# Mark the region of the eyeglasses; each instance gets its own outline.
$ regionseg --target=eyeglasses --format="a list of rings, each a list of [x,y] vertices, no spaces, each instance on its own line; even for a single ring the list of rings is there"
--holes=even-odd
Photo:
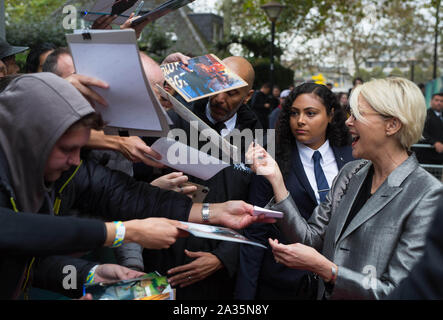
[[[377,112],[360,112],[360,113],[363,118],[367,116],[373,115],[377,115],[383,117],[385,119],[393,118],[391,117],[393,116],[388,116],[381,114]],[[350,117],[351,118],[352,116],[353,120],[358,120],[354,113],[353,113],[352,109],[349,109]]]

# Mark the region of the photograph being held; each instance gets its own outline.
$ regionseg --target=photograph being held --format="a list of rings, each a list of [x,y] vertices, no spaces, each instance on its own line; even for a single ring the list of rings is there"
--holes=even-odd
[[[272,186],[275,198],[267,205],[270,209],[285,212],[284,218],[276,224],[292,245],[284,245],[269,239],[276,261],[289,267],[315,272],[321,279],[317,299],[382,299],[395,289],[402,279],[406,278],[414,265],[423,254],[426,233],[437,211],[437,205],[443,200],[443,187],[437,179],[420,167],[414,154],[409,152],[411,146],[420,139],[426,116],[425,102],[420,90],[413,82],[402,78],[375,79],[355,88],[350,98],[351,116],[346,122],[352,137],[352,157],[363,159],[347,163],[334,180],[324,202],[317,206],[309,220],[303,218],[285,186],[281,172],[276,162],[259,146],[251,146],[247,155],[253,163],[252,169],[265,175]]]

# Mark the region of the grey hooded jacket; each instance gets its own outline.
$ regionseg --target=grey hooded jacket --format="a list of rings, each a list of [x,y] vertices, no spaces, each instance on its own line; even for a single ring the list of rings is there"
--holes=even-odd
[[[53,254],[64,254],[89,250],[103,245],[106,237],[106,230],[103,222],[96,220],[72,218],[62,218],[45,215],[37,215],[44,203],[45,196],[44,173],[46,162],[55,143],[70,126],[85,116],[94,112],[92,108],[79,92],[66,81],[52,74],[43,73],[36,75],[22,75],[12,80],[0,94],[0,273],[4,277],[0,289],[0,298],[6,299],[17,297],[23,279],[25,267],[33,256],[43,256]]]

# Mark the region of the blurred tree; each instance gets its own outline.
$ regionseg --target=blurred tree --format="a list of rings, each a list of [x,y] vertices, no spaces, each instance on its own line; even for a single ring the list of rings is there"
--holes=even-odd
[[[66,2],[65,0],[32,0],[28,1],[13,0],[5,2],[5,13],[6,37],[9,42],[16,45],[21,45],[32,46],[38,43],[47,42],[52,42],[59,46],[66,45],[65,34],[66,30],[63,29],[62,22],[63,17],[61,15],[57,17],[51,17],[51,13],[56,10]]]
[[[354,74],[354,78],[358,77],[362,78],[364,82],[365,82],[369,81],[372,77],[371,72],[370,72],[365,69],[361,68]]]
[[[404,73],[400,69],[396,67],[397,68],[392,69],[390,73],[389,74],[390,77],[403,77],[408,78],[408,72]]]
[[[323,31],[323,37],[333,41],[326,41],[322,47],[324,53],[333,52],[337,56],[342,58],[351,57],[356,70],[359,70],[361,65],[368,60],[387,61],[405,61],[410,58],[411,53],[418,47],[426,45],[426,41],[423,36],[427,31],[429,26],[420,8],[420,1],[390,0],[360,0],[356,1],[343,1],[349,3],[347,15],[335,8],[326,20],[327,27]]]

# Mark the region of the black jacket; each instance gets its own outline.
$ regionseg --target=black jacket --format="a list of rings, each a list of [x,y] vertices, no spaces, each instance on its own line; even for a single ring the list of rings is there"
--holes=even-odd
[[[423,132],[424,139],[422,143],[434,145],[437,142],[443,142],[443,120],[439,119],[432,108],[427,109],[427,115],[425,125]],[[417,152],[417,157],[420,163],[435,164],[443,164],[443,153],[437,153],[435,148],[430,149],[418,148],[413,150]]]
[[[25,269],[34,256],[44,256],[58,254],[65,254],[90,250],[102,246],[106,238],[106,230],[103,222],[97,220],[74,218],[69,217],[63,218],[53,216],[13,211],[13,200],[15,195],[9,181],[9,171],[0,149],[0,274],[2,274],[2,284],[0,288],[0,299],[10,299],[18,296],[23,279]]]
[[[102,246],[107,236],[103,222],[96,220],[20,213],[16,214],[10,210],[8,187],[4,177],[7,177],[7,171],[1,170],[2,175],[0,198],[1,209],[0,220],[2,231],[0,237],[0,269],[6,280],[2,283],[1,296],[5,298],[11,298],[27,262],[34,256],[45,258],[50,255],[60,255],[78,252],[84,252]],[[192,203],[189,198],[178,193],[162,190],[142,182],[137,182],[126,174],[108,169],[92,161],[84,160],[78,171],[58,196],[61,198],[60,215],[66,215],[74,208],[83,216],[98,218],[105,221],[139,219],[150,217],[163,217],[187,221]],[[35,283],[46,289],[56,290],[61,288],[59,280],[63,278],[63,259],[67,259],[73,263],[72,258],[57,258],[51,257],[50,260],[38,259],[36,263],[37,267]],[[54,190],[60,190],[76,168],[72,168],[61,177],[55,184]],[[89,268],[90,264],[77,262],[76,266],[81,266],[79,272],[82,278]]]
[[[67,184],[60,196],[61,200],[60,215],[65,215],[73,209],[77,209],[82,216],[93,216],[107,221],[141,219],[149,217],[161,217],[183,221],[187,221],[192,203],[188,197],[178,193],[161,189],[144,182],[137,181],[124,173],[107,168],[92,160],[84,159],[82,164],[72,180]],[[60,190],[60,188],[72,174],[75,168],[70,169],[56,182],[55,190]]]
[[[267,108],[266,109],[265,104],[272,104],[272,99],[269,95],[265,95],[264,93],[259,90],[255,91],[250,101],[250,104],[251,108],[255,113],[259,119],[263,127],[267,129],[268,127],[268,117],[272,110],[272,106],[271,106]]]
[[[189,263],[193,260],[184,254],[184,249],[191,251],[201,251],[210,252],[219,258],[225,267],[204,280],[183,289],[177,287],[177,299],[229,299],[233,297],[234,282],[238,264],[238,254],[239,246],[233,242],[219,241],[191,237],[184,239],[179,239],[170,249],[158,251],[144,250],[145,271],[152,271],[156,270],[162,273],[173,267]],[[252,176],[252,171],[241,165],[231,165],[220,172],[206,182],[194,177],[189,177],[190,181],[207,186],[211,189],[203,202],[216,203],[232,200],[247,200],[249,186]],[[247,129],[258,129],[262,128],[257,118],[247,105],[242,105],[237,112],[236,128],[240,130]],[[197,116],[209,125],[211,125],[204,112],[209,99],[204,99],[196,102],[191,109]],[[182,119],[174,112],[169,111],[169,114],[176,127],[189,133],[190,127],[188,122]],[[201,145],[207,143],[203,141]]]

